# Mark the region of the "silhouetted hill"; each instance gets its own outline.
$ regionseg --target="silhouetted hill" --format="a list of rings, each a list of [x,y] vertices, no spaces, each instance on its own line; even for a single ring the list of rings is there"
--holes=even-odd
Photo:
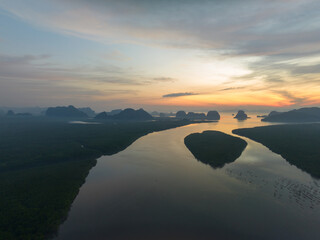
[[[51,107],[47,109],[45,115],[51,117],[68,117],[66,118],[72,117],[83,118],[88,117],[87,114],[86,114],[78,109],[71,105],[67,107],[63,106],[64,107]]]
[[[152,120],[153,118],[150,114],[143,110],[142,108],[138,110],[130,109],[132,108],[128,108],[113,116],[112,117],[113,119],[120,120]]]
[[[33,107],[0,107],[0,111],[2,110],[4,114],[10,110],[17,114],[20,113],[29,113],[33,115],[34,116],[45,115],[40,113],[44,113],[47,108]]]
[[[121,109],[115,109],[109,112],[107,112],[107,114],[112,116],[118,114],[123,110]]]
[[[234,118],[240,120],[246,120],[248,117],[246,113],[242,110],[239,110],[237,114]]]
[[[260,127],[239,129],[233,130],[232,132],[239,135],[247,137],[264,145],[274,152],[280,155],[290,163],[307,172],[315,177],[320,178],[320,150],[319,146],[320,140],[320,124],[285,124],[283,125],[277,125]]]
[[[313,108],[305,108],[297,109],[286,112],[284,112],[273,114],[270,113],[267,118],[262,119],[262,121],[271,122],[315,122],[320,121],[320,108],[316,107],[311,107]]]
[[[96,115],[95,119],[115,119],[114,116],[118,114],[123,110],[120,109],[115,109],[109,112],[105,112],[105,111],[100,113]]]
[[[187,115],[185,111],[181,111],[181,110],[176,113],[176,118],[178,118],[183,119],[187,117]]]
[[[209,111],[207,114],[206,118],[209,120],[220,120],[220,114],[216,111]]]
[[[159,112],[157,116],[161,117],[159,118],[165,118],[174,117],[177,115],[171,112],[167,113],[169,112]],[[180,118],[183,119],[185,118]],[[152,116],[154,116],[153,114]]]
[[[186,146],[197,159],[202,162],[208,164],[214,168],[221,168],[227,163],[233,162],[235,160],[239,157],[245,148],[247,144],[243,139],[226,134],[222,132],[216,131],[205,131],[202,133],[194,133],[187,136],[184,140]]]
[[[276,111],[272,111],[267,115],[270,116],[281,114],[281,112]]]
[[[190,112],[186,113],[186,112],[181,110],[176,113],[176,118],[182,119],[197,120],[206,120],[204,119],[213,120],[219,120],[220,118],[220,116],[218,112],[216,111],[209,111],[206,116],[204,113],[198,113]]]
[[[9,110],[6,115],[6,116],[13,117],[11,116],[22,117],[29,117],[33,115],[30,113],[14,113],[14,111],[10,110]]]
[[[95,118],[96,119],[107,119],[109,117],[107,113],[108,112],[103,111],[105,112],[102,112],[96,115]]]
[[[206,118],[206,115],[204,113],[200,113],[188,112],[187,117],[185,118],[193,120],[197,119],[198,120],[202,120]]]
[[[77,108],[88,116],[91,117],[95,117],[96,115],[95,111],[93,111],[90,107],[87,107],[83,108]]]

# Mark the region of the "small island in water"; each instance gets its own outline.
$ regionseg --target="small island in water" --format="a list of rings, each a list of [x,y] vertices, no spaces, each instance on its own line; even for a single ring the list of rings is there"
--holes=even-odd
[[[208,164],[214,168],[219,168],[223,167],[226,163],[230,163],[236,160],[241,154],[248,144],[243,139],[226,134],[222,132],[216,131],[205,131],[201,133],[194,133],[187,136],[184,140],[186,146],[197,159],[202,162]]]
[[[292,164],[316,178],[320,178],[320,150],[319,146],[320,140],[320,124],[290,124],[259,127],[239,129],[231,131],[236,134],[247,137],[264,145],[272,151],[279,154],[291,164]]]

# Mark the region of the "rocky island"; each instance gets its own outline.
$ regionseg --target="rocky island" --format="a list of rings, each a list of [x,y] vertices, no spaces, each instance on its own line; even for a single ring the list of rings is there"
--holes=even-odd
[[[209,111],[207,114],[207,119],[210,120],[220,120],[220,114],[216,111]]]
[[[186,113],[186,112],[181,110],[176,113],[176,118],[179,119],[199,120],[213,120],[215,121],[220,120],[220,115],[217,110],[216,112],[215,110],[208,111],[207,115],[204,113],[198,113],[190,112]]]
[[[88,118],[88,115],[80,110],[71,105],[67,106],[69,107],[62,106],[54,107],[50,107],[46,110],[45,114],[47,117],[72,118]]]
[[[95,118],[101,120],[113,120],[132,121],[143,121],[152,120],[153,118],[151,115],[141,108],[137,110],[132,109],[130,108],[126,108],[128,109],[120,110],[119,112],[112,114],[112,111],[108,113],[106,112],[102,112],[98,114]],[[118,110],[112,110],[115,112]]]
[[[247,120],[245,119],[249,118],[246,113],[242,110],[239,110],[235,117],[233,118],[240,120]]]

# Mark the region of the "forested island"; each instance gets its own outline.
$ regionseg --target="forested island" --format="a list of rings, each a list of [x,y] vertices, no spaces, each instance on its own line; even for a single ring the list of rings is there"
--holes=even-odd
[[[223,167],[226,163],[230,163],[236,160],[241,154],[245,148],[247,144],[243,139],[226,134],[222,132],[216,131],[205,131],[201,133],[194,133],[187,136],[184,140],[186,146],[196,158],[203,163],[208,164],[214,168],[219,168]]]
[[[187,120],[138,122],[130,121],[103,121],[98,124],[71,124],[65,119],[56,119],[41,117],[1,117],[0,123],[0,239],[19,239],[28,240],[45,239],[56,233],[58,226],[66,217],[71,205],[90,170],[96,163],[96,159],[102,155],[111,155],[123,150],[140,137],[149,133],[177,127],[193,123]]]
[[[264,145],[274,152],[279,154],[291,164],[292,164],[316,178],[320,178],[320,149],[319,145],[320,141],[320,124],[299,124],[277,125],[260,127],[239,129],[233,130],[232,132],[241,136],[247,137]]]

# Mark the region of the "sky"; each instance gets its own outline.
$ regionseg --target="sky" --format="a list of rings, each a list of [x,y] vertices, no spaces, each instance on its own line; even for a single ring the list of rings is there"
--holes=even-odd
[[[129,107],[163,111],[191,110],[266,109],[290,109],[311,106],[320,106],[320,1],[302,0],[197,0],[112,0],[0,0],[0,106],[18,107],[72,105],[79,107],[89,106],[98,111]]]

